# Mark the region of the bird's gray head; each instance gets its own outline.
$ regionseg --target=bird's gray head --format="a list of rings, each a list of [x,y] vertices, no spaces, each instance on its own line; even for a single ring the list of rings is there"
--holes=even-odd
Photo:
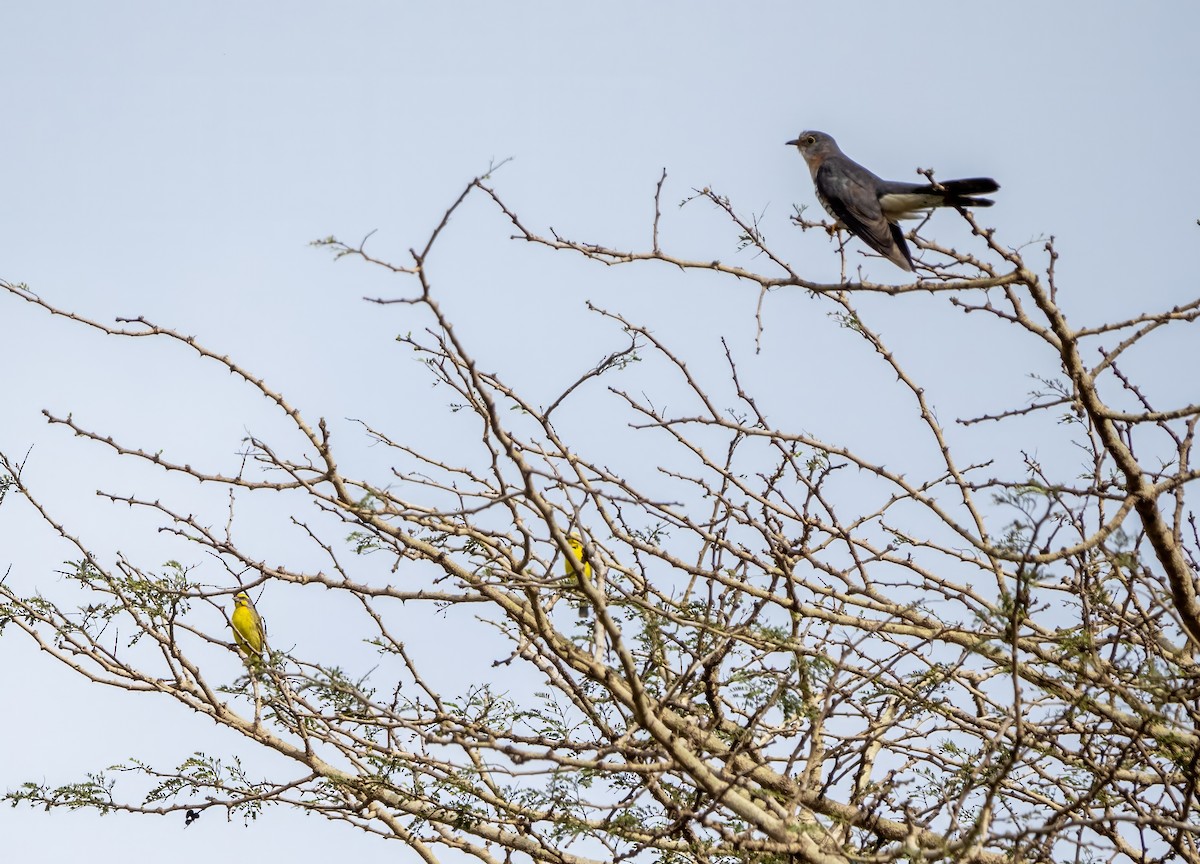
[[[811,130],[802,132],[796,139],[786,142],[787,145],[797,147],[801,154],[809,164],[818,163],[827,157],[841,152],[833,137],[823,132]]]

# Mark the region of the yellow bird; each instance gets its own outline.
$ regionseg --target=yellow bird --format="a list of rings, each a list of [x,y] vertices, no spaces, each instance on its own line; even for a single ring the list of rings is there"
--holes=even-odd
[[[262,654],[265,644],[265,629],[261,618],[254,607],[247,593],[240,591],[235,597],[235,608],[231,617],[231,624],[234,632],[235,642],[250,664],[258,664],[262,662]]]
[[[565,571],[569,581],[575,584],[582,585],[584,581],[590,582],[592,577],[592,569],[590,563],[583,562],[583,545],[580,539],[575,535],[570,535],[567,540],[572,554],[565,557]],[[589,616],[590,608],[585,596],[578,604],[578,612],[581,619]],[[582,578],[578,575],[581,568]]]

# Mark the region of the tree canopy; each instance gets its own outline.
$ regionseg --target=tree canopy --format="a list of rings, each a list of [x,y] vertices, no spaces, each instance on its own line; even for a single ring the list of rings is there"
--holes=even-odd
[[[1053,242],[1015,249],[963,212],[974,242],[960,251],[914,235],[919,280],[894,285],[861,281],[844,246],[843,282],[815,284],[724,197],[706,188],[693,196],[729,222],[748,265],[674,255],[660,239],[662,180],[645,246],[624,250],[531,229],[484,178],[471,181],[407,262],[391,262],[331,237],[317,245],[405,279],[393,294],[366,301],[403,313],[400,335],[445,407],[422,425],[456,430],[452,448],[418,445],[405,421],[336,438],[325,418],[301,410],[251,369],[180,330],[141,318],[101,323],[6,282],[8,296],[114,338],[166,341],[194,354],[274,406],[287,434],[249,435],[231,465],[209,467],[171,457],[151,442],[121,440],[66,413],[47,419],[117,456],[226,494],[224,507],[181,493],[100,493],[153,516],[181,551],[165,564],[105,555],[43,505],[14,454],[0,454],[3,509],[30,506],[71,550],[61,584],[11,570],[0,586],[0,628],[97,683],[179,703],[283,758],[292,770],[259,777],[223,755],[200,751],[173,768],[130,762],[149,789],[131,798],[111,772],[60,785],[34,780],[6,794],[9,802],[147,813],[257,812],[272,803],[301,808],[405,844],[430,863],[461,853],[485,862],[618,860],[804,862],[916,859],[974,862],[1199,859],[1199,534],[1188,497],[1198,404],[1164,404],[1157,378],[1180,366],[1158,360],[1146,381],[1125,370],[1129,356],[1162,357],[1161,339],[1200,315],[1200,300],[1107,323],[1070,321],[1060,302]],[[477,353],[444,306],[436,253],[466,203],[487,203],[530,256],[571,256],[571,267],[660,268],[727,289],[801,293],[830,335],[817,368],[741,372],[748,359],[720,345],[720,375],[621,310],[589,302],[606,347],[553,398],[532,397]],[[935,309],[970,320],[980,350],[946,356],[963,374],[931,384],[891,340],[944,338],[907,310]],[[274,636],[271,606],[283,598],[372,646],[372,662],[355,668]],[[229,675],[234,595],[247,591],[267,622],[267,659]],[[808,405],[805,382],[866,354],[891,383],[886,392],[845,381],[845,404]],[[302,564],[239,527],[262,498],[282,511],[307,545]],[[1014,404],[971,370],[986,363],[1033,378],[1030,396]],[[874,421],[860,434],[832,438],[821,429],[851,402]],[[781,400],[807,407],[811,421],[774,420]],[[788,332],[759,305],[758,333]],[[570,433],[589,426],[606,433],[577,446]],[[370,370],[387,401],[390,370]],[[434,642],[414,621],[441,621]],[[535,347],[514,331],[514,356]],[[833,229],[795,215],[803,230]]]

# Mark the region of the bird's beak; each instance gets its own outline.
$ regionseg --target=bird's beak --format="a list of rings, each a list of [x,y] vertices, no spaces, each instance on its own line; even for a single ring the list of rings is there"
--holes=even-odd
[[[798,146],[800,142],[799,143],[799,139],[796,139],[785,142],[787,146]]]

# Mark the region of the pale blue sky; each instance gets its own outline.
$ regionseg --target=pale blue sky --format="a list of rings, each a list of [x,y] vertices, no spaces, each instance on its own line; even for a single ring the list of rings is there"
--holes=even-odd
[[[744,213],[759,213],[769,242],[810,279],[836,279],[839,260],[825,238],[788,225],[793,203],[815,204],[803,160],[783,143],[806,127],[831,132],[850,155],[886,177],[908,180],[919,165],[944,177],[992,175],[1003,185],[985,219],[1009,245],[1056,235],[1061,303],[1078,323],[1167,306],[1196,294],[1200,205],[1198,10],[1193,4],[1052,3],[446,3],[47,3],[7,4],[0,12],[5,58],[0,73],[0,278],[25,283],[51,301],[103,319],[139,314],[196,335],[264,376],[303,408],[349,432],[345,417],[363,417],[435,444],[458,422],[442,413],[405,410],[428,396],[428,382],[391,339],[407,327],[398,313],[358,301],[409,286],[306,246],[329,233],[351,242],[378,228],[371,248],[402,263],[469,179],[509,156],[493,183],[531,226],[613,246],[647,247],[654,182],[668,168],[662,243],[681,254],[768,266],[735,250],[735,233],[704,203],[675,207],[695,187],[713,186]],[[553,393],[619,340],[583,310],[585,299],[623,311],[690,353],[698,369],[720,370],[719,336],[730,338],[753,381],[774,390],[776,415],[827,438],[869,443],[883,395],[846,404],[844,394],[880,371],[836,362],[824,309],[796,290],[767,298],[763,358],[752,358],[756,293],[743,285],[651,267],[611,270],[515,245],[497,213],[476,201],[457,217],[433,271],[443,301],[483,360],[535,394]],[[99,545],[161,561],[150,523],[96,502],[91,490],[162,482],[44,424],[45,407],[134,442],[227,466],[247,429],[266,435],[278,418],[221,374],[167,345],[108,341],[0,296],[1,448],[14,455],[33,447],[27,475],[57,513]],[[241,742],[163,700],[126,697],[71,677],[13,633],[0,640],[0,788],[33,778],[62,783],[132,756],[171,765],[197,749],[238,754]],[[0,835],[15,861],[59,861],[84,852],[97,863],[155,857],[212,862],[239,843],[262,860],[411,860],[407,850],[329,823],[272,810],[248,831],[211,813],[184,832],[181,820],[0,809]],[[981,377],[957,396],[970,405],[973,390],[1017,400],[1029,384],[998,352],[977,348],[972,323],[927,303],[886,304],[890,331],[916,369]],[[61,549],[40,546],[21,511],[0,510],[0,565],[28,584],[62,561]],[[925,233],[950,243],[966,237],[952,214],[938,214]],[[899,272],[874,259],[865,272],[895,281]],[[1170,353],[1129,360],[1150,374]]]

